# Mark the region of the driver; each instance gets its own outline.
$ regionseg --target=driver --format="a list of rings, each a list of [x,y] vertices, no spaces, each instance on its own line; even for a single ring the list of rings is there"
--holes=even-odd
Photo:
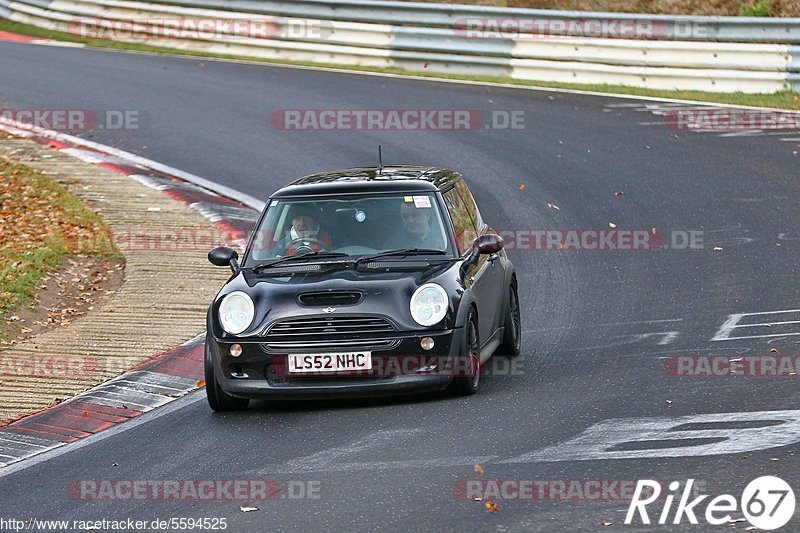
[[[288,235],[278,242],[275,249],[277,255],[283,256],[300,254],[312,252],[328,251],[333,248],[333,244],[327,232],[321,231],[319,222],[321,211],[313,205],[305,203],[291,205],[289,213],[289,217],[291,221],[291,227]]]

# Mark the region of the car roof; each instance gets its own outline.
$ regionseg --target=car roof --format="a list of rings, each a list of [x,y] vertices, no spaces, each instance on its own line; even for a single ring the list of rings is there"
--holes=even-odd
[[[447,190],[462,176],[459,172],[449,169],[425,166],[399,165],[393,165],[380,168],[376,167],[354,168],[318,173],[299,178],[274,193],[273,198],[281,197],[382,192],[431,192]]]

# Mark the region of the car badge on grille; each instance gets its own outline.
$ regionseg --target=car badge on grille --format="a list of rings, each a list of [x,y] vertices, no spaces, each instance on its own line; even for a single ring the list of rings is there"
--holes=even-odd
[[[327,307],[322,309],[323,311],[324,312],[328,314],[333,313],[335,310],[335,308],[331,307]]]

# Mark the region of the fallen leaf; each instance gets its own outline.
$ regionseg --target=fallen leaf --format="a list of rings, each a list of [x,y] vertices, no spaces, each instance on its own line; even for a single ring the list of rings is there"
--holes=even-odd
[[[520,189],[518,190],[524,190],[525,188],[525,184],[520,184],[518,188]]]
[[[200,388],[205,387],[206,384],[205,380],[201,379],[196,384],[197,387]]]
[[[484,475],[485,471],[483,467],[479,464],[475,464],[473,468],[474,471],[477,475],[482,476]]]
[[[606,521],[602,521],[597,524],[603,526],[608,526],[612,525],[612,522]]]
[[[772,353],[774,353],[778,352],[777,348],[773,347],[771,347],[769,351]]]
[[[240,510],[245,513],[250,512],[258,511],[261,510],[257,507],[251,506],[240,506]]]
[[[492,501],[488,501],[484,504],[489,512],[498,512],[499,509],[497,507]]]
[[[623,196],[624,194],[624,192],[622,191],[618,191],[614,193],[616,197],[617,196]]]
[[[608,226],[613,229],[617,227],[616,223],[610,222],[609,221]]]

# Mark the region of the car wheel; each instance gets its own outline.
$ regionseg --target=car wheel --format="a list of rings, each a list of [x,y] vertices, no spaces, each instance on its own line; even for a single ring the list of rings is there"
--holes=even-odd
[[[454,370],[456,374],[448,388],[448,392],[455,395],[469,395],[474,394],[478,391],[480,382],[480,346],[478,332],[477,321],[474,310],[470,310],[464,329],[464,338],[462,344],[462,353],[458,356],[460,359],[455,366]]]
[[[520,354],[521,340],[521,321],[519,301],[516,284],[514,282],[509,288],[508,302],[504,324],[504,333],[502,342],[495,354],[508,357],[516,357]]]
[[[206,354],[204,368],[207,400],[211,408],[217,412],[224,412],[241,410],[246,409],[249,405],[250,401],[249,399],[233,397],[221,389],[216,379],[213,366],[208,357],[208,348],[206,348]]]

